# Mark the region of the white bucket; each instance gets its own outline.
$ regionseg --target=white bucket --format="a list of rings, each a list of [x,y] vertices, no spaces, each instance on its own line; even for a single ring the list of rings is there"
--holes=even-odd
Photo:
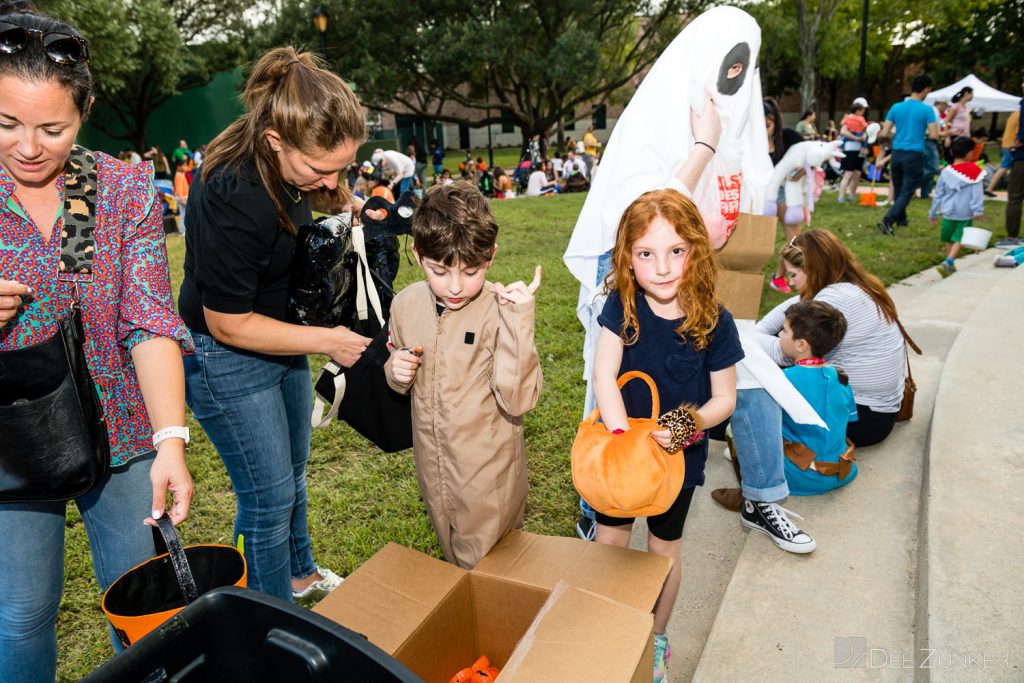
[[[987,248],[992,236],[992,232],[983,228],[973,227],[964,227],[961,241],[961,245],[980,251]]]

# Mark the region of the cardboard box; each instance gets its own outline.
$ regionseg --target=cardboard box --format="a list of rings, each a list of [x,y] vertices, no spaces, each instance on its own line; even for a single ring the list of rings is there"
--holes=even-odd
[[[578,680],[594,683],[648,682],[653,676],[652,610],[672,564],[667,558],[570,538],[548,537],[513,531],[488,554],[472,572],[392,543],[384,547],[315,607],[315,611],[363,635],[430,683],[447,683],[452,676],[484,654],[501,670],[503,683]]]
[[[761,273],[745,273],[723,270],[719,270],[716,282],[716,295],[724,307],[737,319],[747,319],[758,320],[761,296],[763,291],[764,277]]]
[[[738,319],[758,319],[764,280],[762,269],[774,254],[776,230],[776,218],[769,216],[759,216],[748,214],[740,214],[736,228],[726,244],[717,254],[720,267],[716,287],[716,293],[721,303]]]
[[[720,266],[726,270],[751,273],[760,271],[774,254],[776,233],[776,217],[740,213],[736,228],[724,246],[717,253]]]

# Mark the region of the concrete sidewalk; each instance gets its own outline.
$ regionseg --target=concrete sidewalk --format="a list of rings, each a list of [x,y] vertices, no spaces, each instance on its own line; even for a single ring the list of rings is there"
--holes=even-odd
[[[882,445],[858,450],[859,480],[826,496],[790,497],[784,505],[806,517],[799,525],[817,538],[818,550],[803,557],[778,550],[765,535],[742,532],[738,515],[716,506],[709,491],[736,481],[715,441],[707,466],[707,484],[695,497],[684,537],[682,588],[668,633],[673,648],[671,680],[825,681],[867,676],[880,680],[1022,680],[1024,676],[1024,600],[1014,582],[1024,565],[1020,473],[1024,466],[1024,433],[1013,385],[1024,387],[1024,357],[1015,351],[1024,334],[1024,269],[996,269],[991,265],[997,249],[958,260],[959,273],[943,281],[933,269],[890,287],[904,325],[925,352],[910,359],[918,389],[913,420],[900,424]],[[637,528],[633,544],[641,548],[645,530]]]

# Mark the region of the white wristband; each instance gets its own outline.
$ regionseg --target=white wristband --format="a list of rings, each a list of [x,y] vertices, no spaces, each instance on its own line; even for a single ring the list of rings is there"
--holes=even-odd
[[[154,449],[162,442],[170,438],[182,438],[187,446],[189,442],[189,431],[187,427],[181,426],[172,426],[161,429],[154,434],[152,438]]]

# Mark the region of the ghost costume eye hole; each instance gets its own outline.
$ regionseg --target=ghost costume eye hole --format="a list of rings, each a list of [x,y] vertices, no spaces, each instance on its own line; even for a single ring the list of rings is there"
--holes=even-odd
[[[741,41],[735,45],[725,56],[720,67],[717,85],[718,92],[723,95],[735,95],[744,83],[751,56],[749,44]]]

